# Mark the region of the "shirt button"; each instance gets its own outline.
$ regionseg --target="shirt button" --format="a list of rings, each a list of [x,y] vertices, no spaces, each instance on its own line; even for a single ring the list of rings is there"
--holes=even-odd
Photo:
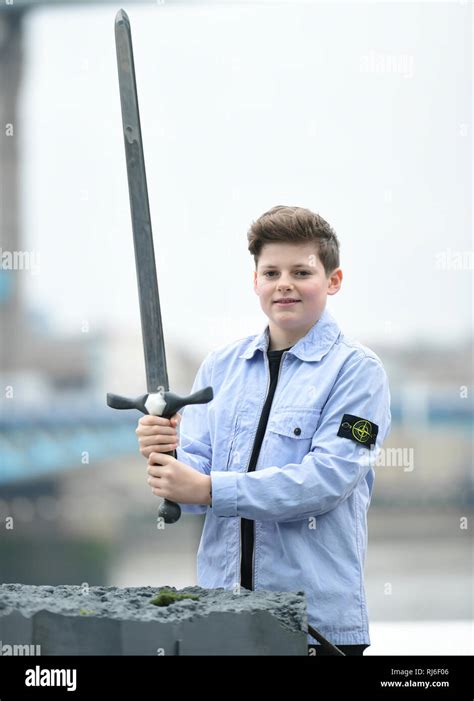
[[[301,429],[298,427],[297,426],[294,430],[294,434],[296,435],[300,435],[301,433]]]

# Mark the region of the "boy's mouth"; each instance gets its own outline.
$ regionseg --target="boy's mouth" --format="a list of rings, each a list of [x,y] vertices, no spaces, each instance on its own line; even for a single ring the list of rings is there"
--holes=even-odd
[[[289,305],[301,301],[295,298],[281,298],[277,300],[273,303],[283,306]]]

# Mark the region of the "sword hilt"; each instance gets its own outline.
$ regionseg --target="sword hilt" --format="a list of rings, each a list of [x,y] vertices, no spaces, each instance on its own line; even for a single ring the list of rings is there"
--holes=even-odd
[[[186,405],[207,403],[213,399],[213,390],[210,386],[184,397],[168,391],[147,394],[134,398],[129,398],[107,392],[107,405],[112,408],[120,410],[129,409],[137,409],[143,413],[170,419],[173,415]],[[180,505],[169,500],[165,499],[159,509],[158,515],[164,519],[165,523],[175,523],[181,517],[181,510]],[[176,458],[176,450],[167,453]]]

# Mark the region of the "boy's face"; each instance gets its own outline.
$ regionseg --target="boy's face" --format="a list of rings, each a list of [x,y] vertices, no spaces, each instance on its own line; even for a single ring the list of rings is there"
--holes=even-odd
[[[314,243],[270,243],[263,246],[254,275],[254,290],[259,297],[262,309],[268,318],[271,342],[270,349],[283,348],[294,343],[305,335],[320,317],[325,308],[327,296],[335,294],[340,288],[342,280],[342,270],[338,267],[327,277]],[[296,303],[286,304],[277,303],[281,298],[296,299]]]

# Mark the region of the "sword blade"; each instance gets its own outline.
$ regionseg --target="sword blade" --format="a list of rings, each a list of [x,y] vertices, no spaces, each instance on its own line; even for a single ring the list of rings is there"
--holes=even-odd
[[[145,362],[147,389],[149,393],[156,392],[159,386],[168,391],[169,385],[155,259],[142,138],[139,111],[130,22],[125,10],[119,10],[115,20],[115,35],[122,119],[133,235],[143,343]]]

